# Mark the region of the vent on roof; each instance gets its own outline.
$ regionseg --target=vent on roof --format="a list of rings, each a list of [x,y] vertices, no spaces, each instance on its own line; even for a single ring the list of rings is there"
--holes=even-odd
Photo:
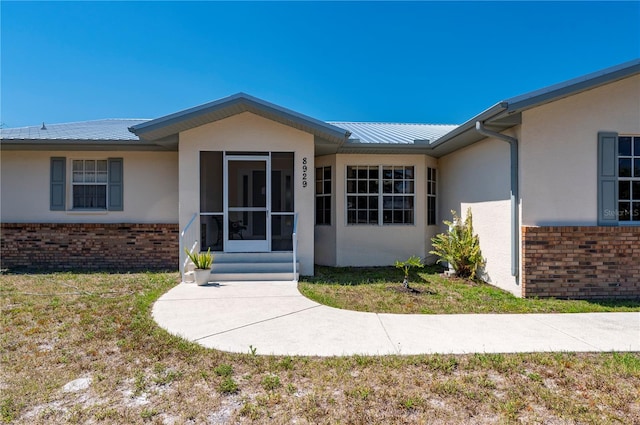
[[[47,130],[47,128],[44,122],[42,124],[41,130]]]

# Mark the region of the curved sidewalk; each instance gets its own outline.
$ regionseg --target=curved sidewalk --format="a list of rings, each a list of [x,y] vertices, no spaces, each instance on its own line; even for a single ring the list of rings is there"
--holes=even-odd
[[[258,354],[326,356],[359,354],[368,355],[447,353],[505,353],[551,351],[595,352],[600,351],[640,351],[640,313],[508,314],[418,315],[364,313],[337,309],[321,305],[302,296],[293,282],[232,282],[214,286],[201,286],[181,283],[166,293],[153,306],[153,316],[157,323],[170,332],[205,346],[225,351],[247,353],[253,346]]]

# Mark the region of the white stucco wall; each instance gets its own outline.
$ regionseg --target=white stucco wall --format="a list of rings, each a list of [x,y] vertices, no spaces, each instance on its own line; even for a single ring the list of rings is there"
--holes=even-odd
[[[640,134],[640,75],[638,75],[547,104],[524,112],[522,119],[522,131],[520,147],[520,163],[522,210],[522,225],[597,225],[597,135],[599,131],[614,131],[620,134]]]
[[[338,154],[336,158],[335,174],[336,248],[336,266],[378,266],[391,265],[397,260],[404,260],[412,255],[424,256],[427,250],[425,240],[426,180],[423,155],[376,155],[354,154]],[[415,167],[415,225],[348,225],[346,209],[346,167],[352,165],[411,165]]]
[[[25,223],[178,223],[178,156],[175,152],[53,151],[17,151],[5,150],[0,153],[1,164],[0,171],[0,214],[2,222]],[[71,205],[71,191],[69,183],[71,179],[71,159],[106,159],[112,157],[123,157],[124,177],[123,197],[124,211],[91,212],[67,211],[50,211],[50,157],[67,157],[67,207]]]
[[[336,200],[336,181],[335,177],[336,171],[336,155],[328,155],[315,158],[315,167],[322,167],[330,166],[332,174],[331,208],[331,225],[315,225],[315,263],[319,265],[334,266],[336,263],[336,210],[335,206]]]
[[[480,239],[482,254],[486,261],[486,266],[480,277],[491,284],[521,296],[521,290],[511,272],[510,167],[510,145],[504,141],[488,138],[439,159],[439,218],[440,224],[443,219],[451,220],[451,210],[455,210],[464,219],[468,207],[472,209],[474,229]],[[443,224],[439,231],[447,231]]]
[[[179,220],[181,230],[195,213],[200,213],[199,170],[199,151],[271,151],[294,152],[294,170],[295,210],[298,214],[298,254],[300,262],[300,274],[312,276],[314,260],[314,184],[313,180],[314,158],[314,136],[310,134],[247,112],[182,132],[179,136],[179,201],[180,205]],[[307,158],[308,173],[307,186],[303,187],[301,174],[302,158]]]

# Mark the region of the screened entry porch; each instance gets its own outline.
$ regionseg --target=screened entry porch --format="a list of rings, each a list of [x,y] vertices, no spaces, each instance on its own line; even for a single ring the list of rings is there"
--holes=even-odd
[[[248,152],[202,151],[200,155],[200,246],[203,251],[208,250],[222,252],[258,252],[293,251],[294,199],[293,178],[294,152]]]

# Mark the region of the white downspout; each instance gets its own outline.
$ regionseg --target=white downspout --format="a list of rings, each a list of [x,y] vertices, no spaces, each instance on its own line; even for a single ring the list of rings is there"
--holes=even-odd
[[[510,143],[511,195],[511,273],[518,281],[519,269],[519,224],[518,201],[519,197],[518,182],[519,169],[518,168],[518,139],[493,131],[486,129],[481,121],[477,121],[475,127],[478,132],[483,135],[496,138]]]

